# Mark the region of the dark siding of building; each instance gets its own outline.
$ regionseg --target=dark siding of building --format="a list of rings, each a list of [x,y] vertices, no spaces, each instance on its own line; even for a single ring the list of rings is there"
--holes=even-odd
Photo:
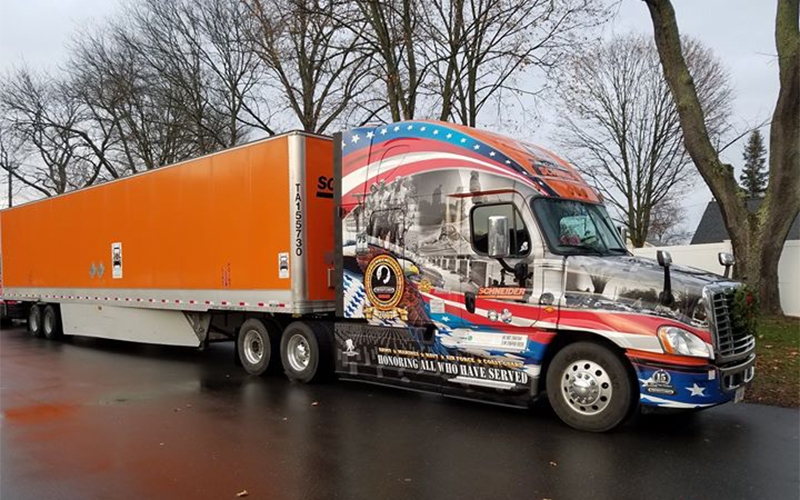
[[[708,204],[695,233],[690,244],[718,243],[729,239],[728,233],[723,221],[720,209],[716,201],[711,201]],[[796,217],[790,229],[787,240],[800,240],[800,219]],[[748,209],[752,212],[756,211],[761,203],[762,199],[752,199],[748,201]]]

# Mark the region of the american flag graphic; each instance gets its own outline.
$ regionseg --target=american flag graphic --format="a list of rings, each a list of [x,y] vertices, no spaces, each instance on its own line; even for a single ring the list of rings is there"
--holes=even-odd
[[[388,184],[398,177],[433,171],[464,169],[506,178],[532,188],[544,196],[573,198],[597,202],[599,197],[580,177],[574,167],[544,148],[484,131],[441,122],[409,121],[382,126],[357,128],[344,133],[342,139],[342,202],[344,206],[356,205],[370,184],[382,181]]]

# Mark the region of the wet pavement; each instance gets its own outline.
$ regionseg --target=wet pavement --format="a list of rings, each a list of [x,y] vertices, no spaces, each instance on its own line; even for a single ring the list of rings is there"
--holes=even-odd
[[[343,382],[316,386],[293,385],[281,377],[253,378],[234,365],[232,345],[219,343],[204,351],[78,338],[60,344],[32,338],[20,329],[0,332],[0,499],[235,499],[242,490],[254,499],[388,499],[399,498],[514,499],[795,499],[800,497],[800,412],[756,405],[728,405],[685,418],[645,417],[617,432],[603,435],[582,433],[563,426],[545,406],[528,412],[373,386]]]

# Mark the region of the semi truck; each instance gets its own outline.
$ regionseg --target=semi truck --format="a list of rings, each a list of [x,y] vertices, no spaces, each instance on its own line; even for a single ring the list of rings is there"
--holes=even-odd
[[[328,137],[301,132],[278,135],[180,163],[0,211],[0,297],[23,305],[30,334],[50,339],[78,335],[157,344],[202,347],[216,341],[234,340],[237,361],[251,375],[285,372],[289,379],[307,384],[333,378],[374,383],[526,408],[545,394],[556,414],[573,428],[598,432],[614,429],[639,410],[697,410],[741,399],[754,374],[755,338],[740,306],[745,288],[727,276],[733,257],[721,254],[724,275],[672,265],[668,252],[659,252],[657,261],[635,257],[628,251],[597,191],[581,177],[575,167],[545,148],[487,131],[437,121],[409,121],[357,128]]]

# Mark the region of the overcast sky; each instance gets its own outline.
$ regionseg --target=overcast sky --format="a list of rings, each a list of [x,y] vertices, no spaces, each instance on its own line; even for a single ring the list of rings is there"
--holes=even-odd
[[[775,0],[673,0],[681,32],[699,39],[711,48],[729,70],[736,93],[734,108],[734,123],[740,129],[764,120],[770,116],[777,98],[778,86],[774,39]],[[117,0],[0,0],[0,70],[4,71],[24,61],[32,68],[53,68],[65,61],[70,37],[79,30],[102,23],[104,18],[118,10],[122,2]],[[621,0],[618,14],[613,23],[605,29],[606,34],[636,32],[651,34],[652,29],[646,5],[640,0]],[[687,217],[686,228],[693,230],[711,196],[699,178],[695,189],[686,198]],[[533,141],[546,145],[551,139],[552,129],[550,116],[542,116],[545,123],[534,135]],[[742,146],[741,142],[728,149],[724,158],[740,169]]]
[[[732,85],[735,91],[732,120],[739,131],[770,118],[778,95],[778,70],[774,37],[774,25],[776,0],[673,0],[680,32],[698,39],[711,48],[730,72]],[[618,16],[609,31],[615,33],[640,32],[652,35],[652,26],[647,7],[641,0],[622,0]],[[694,191],[686,196],[684,204],[687,210],[686,229],[694,231],[707,203],[712,197],[702,180],[698,177]],[[737,179],[742,166],[743,139],[723,152],[723,160],[731,163],[737,170]],[[762,130],[768,137],[768,127]]]

